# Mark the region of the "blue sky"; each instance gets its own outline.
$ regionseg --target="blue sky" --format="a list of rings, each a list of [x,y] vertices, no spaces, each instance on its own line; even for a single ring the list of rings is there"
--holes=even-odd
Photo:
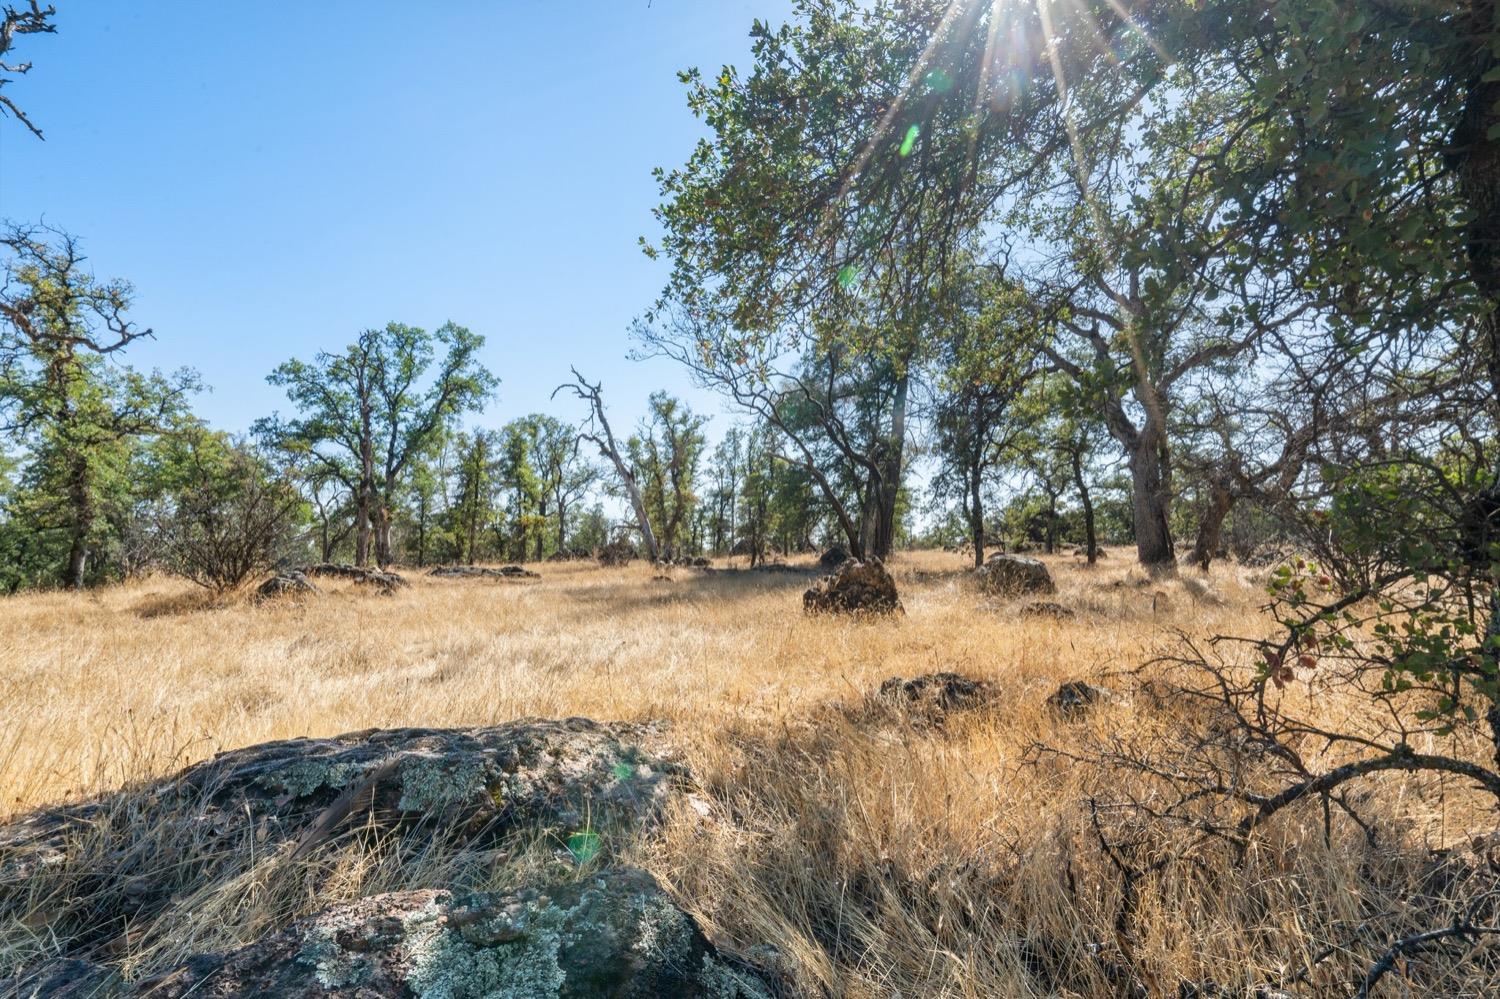
[[[6,90],[47,134],[39,143],[10,119],[0,120],[0,216],[18,221],[44,219],[81,237],[97,274],[130,279],[137,287],[136,318],[158,335],[127,358],[137,367],[196,367],[211,387],[196,409],[217,426],[239,431],[286,400],[263,379],[278,362],[346,344],[359,329],[393,320],[433,328],[450,318],[487,336],[484,361],[502,379],[498,396],[476,422],[490,427],[532,410],[577,417],[578,403],[547,397],[575,363],[592,379],[602,379],[617,431],[635,422],[651,389],[668,388],[707,413],[723,412],[715,397],[690,389],[683,371],[664,361],[628,362],[627,325],[661,289],[667,264],[645,260],[636,239],[654,234],[652,167],[681,163],[702,129],[686,109],[677,70],[749,62],[748,30],[753,19],[785,20],[789,0],[641,0],[404,2],[333,0],[279,6],[226,0],[58,0],[57,35],[23,37],[12,53],[36,67]]]

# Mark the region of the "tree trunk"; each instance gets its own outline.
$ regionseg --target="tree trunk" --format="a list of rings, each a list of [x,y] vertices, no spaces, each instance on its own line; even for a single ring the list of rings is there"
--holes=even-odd
[[[88,465],[86,457],[75,453],[70,470],[70,484],[69,489],[73,520],[70,531],[70,547],[66,572],[65,585],[70,589],[81,590],[85,583],[89,551],[88,539],[95,513]]]
[[[1098,550],[1095,517],[1090,491],[1083,473],[1081,455],[1075,450],[1071,455],[1071,459],[1074,482],[1078,491],[1084,515],[1086,562],[1093,566],[1097,561]]]
[[[1218,475],[1208,481],[1209,502],[1199,522],[1190,561],[1206,572],[1222,546],[1222,527],[1234,503],[1234,496],[1227,481]]]
[[[984,563],[985,534],[981,491],[982,483],[982,466],[977,457],[970,465],[968,471],[969,485],[969,525],[976,569],[982,567]]]
[[[1139,563],[1156,573],[1175,567],[1176,556],[1169,522],[1170,494],[1163,452],[1153,434],[1142,434],[1128,455],[1133,489],[1132,514]]]
[[[417,563],[419,567],[425,567],[426,561],[426,527],[428,516],[428,502],[424,497],[419,506],[419,514],[417,524]]]
[[[566,538],[565,534],[566,526],[566,513],[567,505],[560,497],[557,502],[557,544],[559,552],[566,552]]]
[[[1045,553],[1054,555],[1056,546],[1056,526],[1057,522],[1056,499],[1056,494],[1048,491],[1048,507],[1046,529],[1044,539]]]
[[[1462,152],[1456,157],[1460,189],[1471,211],[1466,247],[1471,277],[1490,307],[1479,319],[1482,352],[1491,383],[1491,417],[1500,417],[1500,78],[1500,63],[1492,40],[1500,26],[1500,6],[1493,0],[1472,0],[1470,28],[1486,56],[1474,67],[1465,112],[1453,144]],[[1491,665],[1500,657],[1500,562],[1489,565],[1492,583],[1489,616],[1485,629]],[[1500,763],[1500,702],[1495,703],[1488,713],[1497,763]]]
[[[381,502],[376,505],[374,524],[375,558],[378,566],[383,569],[394,562],[391,543],[391,533],[393,516],[390,508],[385,502]]]
[[[893,398],[891,431],[883,449],[872,550],[874,555],[882,559],[888,558],[893,548],[897,514],[897,505],[903,469],[905,426],[910,377],[906,370],[897,379]]]

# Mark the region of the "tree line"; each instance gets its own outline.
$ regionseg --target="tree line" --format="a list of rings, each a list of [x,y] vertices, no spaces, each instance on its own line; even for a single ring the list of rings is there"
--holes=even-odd
[[[155,335],[131,320],[132,286],[94,277],[75,237],[49,227],[12,225],[0,242],[9,251],[0,298],[0,416],[10,441],[0,478],[0,585],[7,591],[40,586],[83,587],[164,569],[219,589],[278,565],[312,561],[421,565],[584,556],[623,539],[652,559],[735,554],[752,560],[846,543],[857,553],[888,554],[895,544],[983,545],[1002,538],[1052,549],[1067,541],[1130,540],[1128,486],[1100,455],[1085,426],[1055,417],[1056,383],[987,387],[987,410],[950,365],[916,368],[906,376],[916,442],[897,441],[897,454],[913,446],[930,456],[930,482],[914,486],[906,468],[879,457],[891,444],[880,429],[896,399],[890,368],[814,364],[767,387],[748,413],[710,444],[707,419],[664,391],[650,395],[645,418],[621,440],[610,430],[601,389],[578,376],[554,394],[586,403],[578,422],[537,412],[492,429],[465,425],[492,399],[499,380],[477,360],[484,338],[453,322],[430,330],[397,323],[361,332],[346,347],[277,365],[267,380],[285,392],[289,411],[260,418],[242,438],[212,429],[191,410],[200,381],[192,371],[141,373],[125,363],[131,343]],[[990,439],[1002,421],[1010,433]]]

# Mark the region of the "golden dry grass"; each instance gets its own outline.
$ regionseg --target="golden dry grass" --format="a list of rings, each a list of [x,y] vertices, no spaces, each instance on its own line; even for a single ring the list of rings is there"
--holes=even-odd
[[[1393,779],[1372,809],[1397,838],[1373,848],[1351,823],[1326,828],[1315,809],[1275,823],[1246,863],[1180,864],[1143,883],[1133,940],[1115,939],[1121,886],[1092,836],[1087,802],[1118,790],[1119,775],[1029,754],[1037,741],[1069,749],[1104,731],[1146,733],[1161,720],[1128,699],[1070,724],[1044,707],[1060,682],[1082,678],[1126,688],[1123,675],[1175,641],[1174,634],[1259,633],[1267,627],[1253,574],[1219,567],[1211,580],[1223,603],[1199,601],[1179,582],[1134,586],[1125,551],[1091,570],[1062,555],[1048,560],[1074,620],[1028,619],[974,591],[961,556],[934,552],[902,555],[892,563],[908,614],[874,622],[804,617],[799,606],[805,575],[677,570],[672,582],[655,582],[649,566],[541,565],[541,581],[436,580],[412,573],[412,587],[387,598],[331,582],[319,599],[261,604],[241,596],[215,605],[179,583],[160,579],[89,593],[23,595],[0,604],[0,817],[165,773],[228,748],[298,735],[319,736],[376,726],[469,726],[533,716],[665,721],[698,786],[697,807],[679,806],[662,831],[630,848],[729,946],[773,945],[802,984],[838,995],[1112,995],[1115,988],[1095,950],[1126,951],[1155,995],[1175,995],[1179,982],[1212,978],[1237,989],[1316,966],[1303,995],[1342,986],[1373,944],[1353,931],[1375,911],[1399,907],[1425,849],[1470,830],[1474,812],[1418,779]],[[242,905],[243,885],[199,886],[195,906],[215,919],[143,944],[141,963],[199,945],[224,945],[328,900],[385,889],[415,876],[364,857],[310,898],[283,899],[273,911]],[[993,682],[1003,693],[996,705],[933,728],[865,717],[858,708],[884,678],[950,670]],[[1450,994],[1483,984],[1472,972]]]

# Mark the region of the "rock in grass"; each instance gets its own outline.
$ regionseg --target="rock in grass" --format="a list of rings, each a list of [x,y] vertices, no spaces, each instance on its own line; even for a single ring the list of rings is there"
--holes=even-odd
[[[493,847],[513,832],[544,827],[561,836],[582,828],[650,824],[682,775],[682,768],[643,750],[638,743],[654,733],[648,727],[570,719],[563,721],[529,720],[486,728],[369,730],[329,739],[295,739],[262,744],[225,753],[169,777],[86,803],[36,811],[0,826],[0,881],[71,863],[80,843],[105,842],[116,873],[93,861],[89,875],[105,886],[114,879],[130,880],[142,849],[167,858],[178,852],[191,859],[197,881],[228,877],[244,859],[280,849],[301,856],[349,836],[392,831],[457,847]],[[170,899],[134,898],[130,918],[141,918]]]
[[[644,871],[624,869],[598,873],[573,884],[509,893],[461,893],[437,890],[396,892],[335,906],[232,953],[199,956],[143,985],[141,991],[159,999],[278,997],[285,999],[351,999],[380,996],[465,997],[513,997],[517,999],[581,999],[585,997],[715,999],[772,999],[774,987],[750,969],[719,954],[697,925]]]
[[[886,614],[904,612],[893,579],[880,560],[872,557],[864,561],[847,561],[804,593],[804,610],[808,612],[859,613]]]
[[[307,577],[327,577],[348,579],[357,584],[378,586],[385,594],[409,585],[408,580],[396,573],[374,568],[337,563],[320,563],[304,567],[300,572]]]
[[[428,575],[439,578],[490,578],[513,579],[540,579],[540,574],[518,565],[509,565],[497,568],[462,565],[436,566],[429,571]]]
[[[1070,681],[1063,684],[1047,700],[1049,707],[1068,718],[1079,718],[1090,708],[1099,703],[1113,699],[1114,693],[1106,688],[1080,681]]]
[[[849,552],[841,546],[835,545],[824,551],[819,560],[820,567],[829,571],[834,570],[851,559]]]
[[[923,707],[945,713],[950,711],[978,707],[993,699],[996,691],[988,682],[951,672],[936,672],[917,676],[909,679],[897,676],[884,680],[879,689],[879,698],[889,703],[905,707]]]
[[[257,589],[257,596],[262,599],[275,599],[285,597],[300,597],[318,595],[321,591],[300,571],[292,570],[275,576],[261,584]]]
[[[1056,620],[1064,620],[1076,617],[1075,612],[1070,608],[1054,602],[1036,601],[1025,604],[1020,610],[1021,617],[1038,618],[1048,618]]]
[[[999,596],[1015,596],[1033,594],[1056,594],[1056,587],[1045,565],[1037,559],[996,552],[987,559],[985,565],[975,571],[982,591]]]

